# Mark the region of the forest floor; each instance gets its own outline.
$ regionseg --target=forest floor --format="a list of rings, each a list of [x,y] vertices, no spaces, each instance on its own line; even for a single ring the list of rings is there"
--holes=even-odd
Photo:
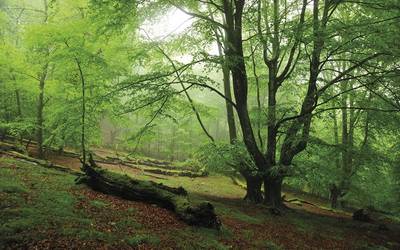
[[[390,221],[381,221],[377,223],[363,223],[352,220],[350,213],[342,211],[333,211],[324,207],[326,202],[316,198],[288,192],[284,195],[288,198],[300,198],[313,204],[301,202],[285,203],[290,209],[280,216],[271,215],[265,206],[248,204],[242,200],[245,191],[226,177],[215,175],[194,178],[153,174],[147,174],[141,167],[133,168],[118,164],[99,164],[103,167],[113,171],[125,173],[139,179],[148,179],[172,186],[182,186],[188,190],[191,199],[208,200],[214,205],[223,225],[221,231],[188,226],[176,218],[174,213],[152,204],[125,200],[94,191],[86,186],[75,184],[76,175],[53,169],[45,168],[31,162],[15,159],[0,152],[0,249],[182,249],[400,249],[400,225]],[[53,154],[48,156],[48,160],[64,167],[79,171],[80,163],[77,157]],[[95,153],[113,156],[112,152],[98,149]],[[33,149],[30,154],[35,154]]]

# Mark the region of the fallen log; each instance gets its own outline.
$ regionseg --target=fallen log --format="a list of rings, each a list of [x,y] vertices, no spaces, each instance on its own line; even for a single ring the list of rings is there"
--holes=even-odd
[[[120,164],[124,166],[132,168],[141,170],[148,173],[163,175],[170,176],[177,176],[195,178],[200,177],[204,177],[208,176],[208,172],[204,171],[197,172],[186,170],[179,170],[175,171],[173,170],[163,169],[166,165],[161,166],[155,165],[151,165],[153,166],[140,164],[138,164],[143,166],[141,167],[130,161],[128,161],[117,158],[109,158],[111,157],[102,158],[98,156],[96,156],[95,160],[97,163],[106,164],[111,164],[115,165]],[[153,167],[151,168],[146,168],[148,167],[146,166]]]
[[[148,169],[144,168],[143,171],[155,174],[165,175],[170,176],[174,176],[189,177],[193,178],[200,177],[204,177],[208,176],[208,173],[206,172],[200,172],[182,171],[171,171],[159,169],[153,168],[155,169]]]
[[[129,200],[143,201],[158,205],[168,209],[174,211],[180,219],[190,225],[210,228],[219,229],[221,225],[220,221],[214,212],[214,208],[211,203],[206,202],[195,204],[188,199],[186,191],[182,187],[178,188],[173,188],[158,184],[154,182],[148,181],[137,180],[125,175],[114,173],[105,169],[98,167],[90,154],[89,159],[89,164],[85,164],[83,169],[86,175],[78,182],[84,182],[88,185],[96,190],[109,194],[116,195]]]
[[[27,153],[26,152],[22,146],[20,146],[13,144],[5,142],[0,142],[0,151],[13,151],[23,154]]]
[[[71,169],[60,165],[58,165],[48,161],[34,158],[28,156],[15,151],[0,151],[0,153],[8,156],[11,157],[33,163],[43,167],[53,169],[64,172],[74,175],[80,176],[82,174],[79,172]]]
[[[135,164],[140,165],[142,165],[152,167],[163,168],[161,169],[172,170],[184,171],[193,172],[198,172],[198,170],[193,167],[187,166],[181,166],[173,165],[173,164],[169,162],[165,162],[156,160],[139,160],[141,159],[135,161],[131,161],[132,163],[135,162]]]

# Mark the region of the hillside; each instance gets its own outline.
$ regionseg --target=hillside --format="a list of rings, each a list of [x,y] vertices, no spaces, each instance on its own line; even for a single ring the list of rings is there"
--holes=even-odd
[[[76,175],[38,165],[29,161],[12,158],[3,152],[0,162],[0,217],[2,221],[0,229],[0,244],[2,249],[14,249],[18,248],[41,249],[67,248],[72,249],[235,249],[384,249],[398,249],[400,245],[399,226],[388,222],[384,225],[358,222],[351,220],[351,214],[345,212],[326,210],[318,200],[310,199],[310,204],[299,201],[285,204],[291,208],[281,216],[270,215],[264,206],[247,204],[241,198],[245,192],[226,177],[214,175],[196,178],[150,174],[123,165],[107,164],[100,165],[117,172],[123,172],[138,179],[150,179],[172,186],[182,185],[189,193],[191,199],[208,200],[214,205],[223,225],[222,231],[191,227],[178,220],[173,213],[155,205],[126,200],[96,192],[84,185],[75,185]],[[77,158],[53,155],[50,159],[59,164],[63,163],[64,168],[78,169]],[[285,193],[290,199],[297,196],[293,193]]]

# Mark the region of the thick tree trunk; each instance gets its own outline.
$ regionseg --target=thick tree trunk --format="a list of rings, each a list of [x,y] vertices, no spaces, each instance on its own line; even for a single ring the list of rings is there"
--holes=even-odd
[[[270,206],[274,209],[280,209],[284,207],[283,204],[282,193],[282,186],[283,178],[281,177],[275,177],[277,178],[270,177],[266,177],[264,180],[265,194],[266,195],[265,199],[265,203],[269,206]]]
[[[234,3],[225,0],[223,1],[224,16],[226,29],[225,30],[226,34],[225,38],[226,43],[225,50],[226,59],[228,63],[232,76],[233,91],[236,103],[236,109],[240,126],[242,132],[243,140],[247,150],[253,159],[259,171],[264,172],[267,165],[267,162],[258,145],[253,130],[249,115],[247,102],[248,94],[248,84],[246,68],[243,49],[242,28],[242,17],[245,1],[234,1]],[[261,189],[262,183],[262,179],[245,178],[247,182],[248,188],[247,194],[245,198],[248,200],[258,202],[262,199]]]
[[[198,204],[193,203],[187,198],[186,191],[182,188],[173,188],[152,182],[148,181],[143,181],[134,179],[125,175],[114,173],[98,167],[90,155],[89,156],[89,164],[85,164],[83,169],[86,175],[82,180],[95,189],[105,193],[119,196],[127,199],[147,202],[155,204],[168,209],[174,211],[180,219],[190,225],[219,229],[221,225],[220,221],[216,215],[212,204],[205,202]]]
[[[262,184],[262,178],[258,177],[251,176],[241,174],[245,177],[246,183],[246,194],[244,198],[245,201],[249,201],[247,202],[258,204],[256,203],[261,203],[263,199],[261,188]]]

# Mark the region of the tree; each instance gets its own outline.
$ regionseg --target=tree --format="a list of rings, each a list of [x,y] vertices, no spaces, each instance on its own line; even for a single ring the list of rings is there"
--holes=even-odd
[[[274,207],[282,207],[281,188],[284,177],[290,174],[294,158],[306,149],[310,134],[312,119],[315,114],[331,110],[321,108],[334,99],[339,98],[341,94],[326,98],[327,101],[320,101],[322,96],[327,96],[330,88],[350,79],[359,79],[372,74],[369,70],[372,64],[385,55],[392,56],[388,52],[367,42],[374,35],[362,28],[358,28],[349,33],[336,32],[351,28],[357,17],[353,15],[347,16],[342,23],[335,19],[348,8],[355,9],[359,7],[369,8],[361,4],[349,3],[342,1],[314,1],[310,4],[306,1],[291,3],[276,1],[270,3],[266,1],[224,1],[202,3],[191,1],[158,1],[146,6],[136,6],[136,8],[151,9],[172,6],[195,18],[209,28],[202,28],[205,36],[211,32],[216,39],[220,57],[215,58],[199,50],[192,54],[197,58],[188,64],[176,63],[168,73],[156,75],[157,79],[165,79],[162,89],[171,84],[169,77],[174,74],[180,75],[180,83],[184,82],[193,86],[210,90],[225,99],[236,111],[244,144],[257,169],[256,175],[253,171],[242,171],[248,185],[246,198],[254,202],[262,201],[261,189],[262,181],[265,187],[265,201]],[[268,71],[267,90],[268,101],[265,122],[267,135],[264,153],[260,129],[255,133],[255,124],[250,115],[251,105],[249,101],[249,87],[251,83],[247,70],[248,59],[246,53],[249,41],[252,58],[261,55]],[[234,102],[226,90],[224,94],[212,86],[213,80],[194,75],[188,69],[199,62],[214,65],[217,61],[222,68],[225,86],[228,80],[226,67],[231,72],[234,97]],[[286,90],[299,88],[303,93],[290,109],[278,109],[281,99],[279,89]],[[341,60],[349,63],[339,72],[330,67]],[[364,21],[373,23],[375,16],[365,16]],[[364,46],[354,50],[354,44],[364,44]],[[328,72],[329,80],[323,77],[321,72]],[[258,43],[262,48],[262,53],[257,53]],[[297,81],[304,82],[304,78],[308,79],[305,84],[298,84]],[[362,32],[361,36],[356,32]]]

